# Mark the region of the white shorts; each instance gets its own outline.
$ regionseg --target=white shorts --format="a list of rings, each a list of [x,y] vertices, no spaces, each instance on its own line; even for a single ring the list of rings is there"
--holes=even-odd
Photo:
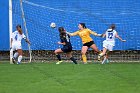
[[[20,49],[22,49],[21,43],[12,43],[12,50],[14,51]]]
[[[115,42],[110,42],[105,40],[104,42],[103,40],[103,47],[110,51],[113,51],[114,43]]]

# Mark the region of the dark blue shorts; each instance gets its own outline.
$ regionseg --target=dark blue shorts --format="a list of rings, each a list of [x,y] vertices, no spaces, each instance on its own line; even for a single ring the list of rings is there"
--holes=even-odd
[[[64,47],[60,49],[65,53],[70,52],[72,51],[72,47]]]

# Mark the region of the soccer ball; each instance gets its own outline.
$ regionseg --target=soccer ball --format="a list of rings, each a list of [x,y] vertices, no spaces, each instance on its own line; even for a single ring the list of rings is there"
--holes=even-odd
[[[53,21],[50,25],[51,28],[55,28],[56,26],[56,25]]]

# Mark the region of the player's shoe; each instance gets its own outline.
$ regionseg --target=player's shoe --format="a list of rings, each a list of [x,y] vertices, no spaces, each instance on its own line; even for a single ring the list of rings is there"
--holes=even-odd
[[[108,58],[105,63],[109,63],[109,62]]]
[[[14,65],[16,62],[15,58],[13,56],[12,61]]]
[[[21,62],[17,62],[17,64],[21,64]]]
[[[83,62],[83,64],[89,64],[87,62]]]
[[[101,59],[100,53],[98,56],[98,61],[102,60]]]
[[[55,64],[59,64],[63,62],[64,61],[59,61]]]

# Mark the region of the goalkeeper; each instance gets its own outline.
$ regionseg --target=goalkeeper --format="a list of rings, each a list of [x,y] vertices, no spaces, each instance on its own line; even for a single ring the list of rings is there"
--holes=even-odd
[[[86,53],[88,49],[88,48],[92,48],[95,52],[95,53],[99,53],[99,51],[93,40],[90,36],[90,34],[94,35],[95,36],[103,36],[101,34],[97,34],[97,33],[92,31],[86,27],[85,23],[79,23],[78,27],[79,29],[79,30],[73,33],[66,32],[71,36],[74,36],[79,35],[81,37],[83,45],[82,48],[81,52],[82,56],[82,57],[84,64],[87,64],[87,60]]]

